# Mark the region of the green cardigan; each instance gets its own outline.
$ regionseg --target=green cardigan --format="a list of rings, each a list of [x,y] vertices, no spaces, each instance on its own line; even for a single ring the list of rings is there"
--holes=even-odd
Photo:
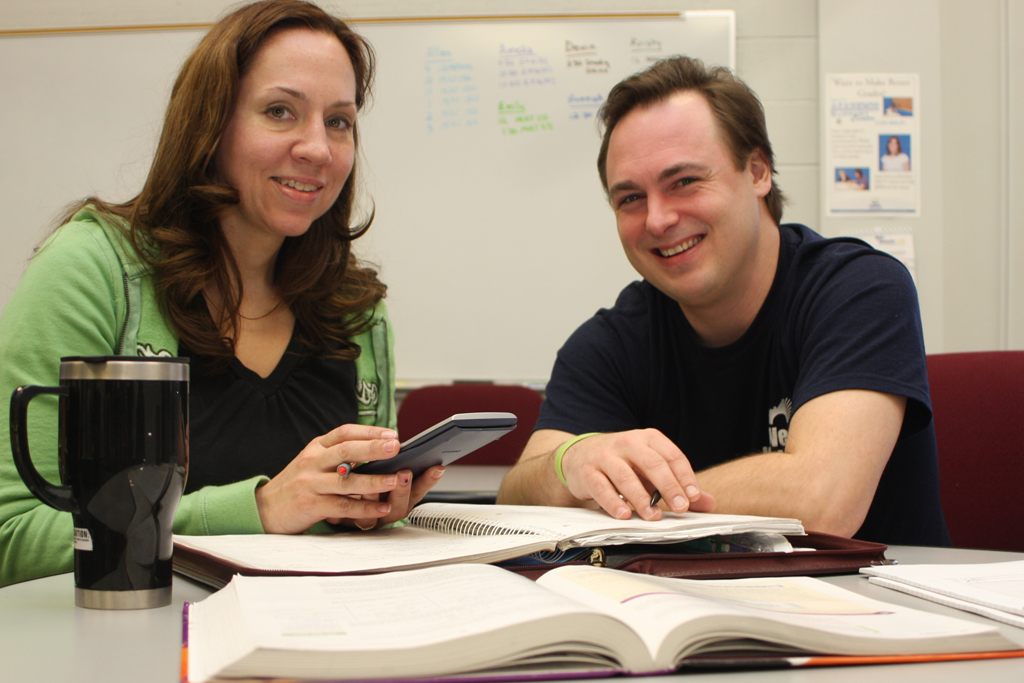
[[[157,303],[151,271],[126,241],[120,220],[86,208],[51,236],[32,259],[20,283],[0,317],[0,396],[9,396],[16,387],[24,385],[57,386],[60,357],[75,355],[177,355],[178,340]],[[20,478],[12,460],[8,419],[0,419],[0,585],[73,570],[72,515],[59,512],[33,497]],[[253,492],[269,479],[257,477],[225,486],[208,487],[183,497],[175,516],[174,533],[195,535],[263,533]],[[371,327],[354,339],[362,351],[356,363],[359,423],[395,428],[393,335],[383,300],[373,309]],[[58,402],[56,396],[38,396],[29,409],[28,432],[35,466],[48,481],[59,483],[57,448]],[[327,530],[323,522],[312,530]]]

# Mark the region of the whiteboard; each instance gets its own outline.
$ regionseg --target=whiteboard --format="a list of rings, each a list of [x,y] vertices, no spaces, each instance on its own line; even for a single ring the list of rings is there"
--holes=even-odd
[[[372,104],[360,118],[360,177],[377,216],[368,234],[356,243],[357,254],[380,267],[395,330],[398,379],[409,382],[470,379],[537,382],[547,379],[557,350],[572,331],[599,308],[612,305],[619,290],[637,277],[622,252],[595,168],[600,139],[595,116],[609,89],[619,80],[664,56],[681,53],[733,68],[736,22],[732,11],[698,11],[658,17],[581,17],[353,22],[377,51],[378,71]],[[12,105],[0,110],[7,181],[0,184],[5,207],[19,207],[18,221],[0,227],[30,248],[62,205],[92,192],[119,201],[136,193],[148,168],[170,86],[181,62],[203,31],[154,31],[0,38],[0,64],[14,77]],[[3,255],[2,269],[21,267]]]

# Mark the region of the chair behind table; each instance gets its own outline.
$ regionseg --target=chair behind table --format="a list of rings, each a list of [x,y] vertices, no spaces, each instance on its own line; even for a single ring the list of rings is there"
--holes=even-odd
[[[533,430],[543,398],[539,391],[523,386],[482,383],[462,383],[447,385],[432,385],[413,389],[403,398],[399,406],[397,420],[400,439],[406,440],[454,414],[476,412],[508,412],[517,415],[517,427],[499,439],[458,460],[458,465],[495,465],[510,466],[515,464]]]
[[[1024,351],[993,351],[928,355],[927,362],[939,460],[941,497],[946,521],[955,547],[1024,552]]]

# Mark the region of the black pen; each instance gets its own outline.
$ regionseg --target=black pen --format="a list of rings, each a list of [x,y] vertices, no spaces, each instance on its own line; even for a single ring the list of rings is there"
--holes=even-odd
[[[661,493],[657,490],[655,490],[652,495],[649,507],[653,507],[658,504],[661,498]]]

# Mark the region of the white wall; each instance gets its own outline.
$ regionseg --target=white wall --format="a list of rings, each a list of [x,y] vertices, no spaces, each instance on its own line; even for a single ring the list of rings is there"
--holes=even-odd
[[[838,0],[820,0],[819,4],[819,71],[822,85],[826,75],[836,73],[918,73],[920,80],[920,102],[915,102],[915,116],[920,122],[919,140],[915,141],[920,154],[920,216],[905,218],[854,217],[822,218],[822,232],[832,237],[858,229],[882,226],[911,230],[915,236],[915,275],[928,351],[942,351],[945,313],[944,303],[945,285],[943,275],[944,250],[943,219],[944,210],[942,184],[943,148],[940,143],[942,127],[942,85],[939,42],[939,3],[923,0],[891,2],[884,0],[860,0],[853,2]]]
[[[943,265],[946,317],[943,329],[947,346],[961,351],[997,347],[1003,336],[1005,299],[1000,297],[1006,275],[1004,250],[1006,213],[1005,200],[1006,147],[1003,126],[1006,102],[1001,93],[1005,71],[1002,67],[1001,2],[979,2],[965,12],[962,3],[946,1],[937,4],[940,31],[936,34],[943,47],[940,66],[944,85],[941,102],[944,135],[942,141],[945,157],[941,180],[946,210],[942,234],[949,254]],[[964,264],[987,263],[990,267],[966,269]]]
[[[920,218],[884,219],[887,223],[914,230],[917,253],[918,285],[929,353],[1024,347],[1024,204],[1018,199],[1024,191],[1020,155],[1024,148],[1024,126],[1020,113],[1024,104],[1024,50],[1016,44],[1024,33],[1024,9],[1017,0],[903,0],[897,3],[884,0],[819,0],[819,63],[822,74],[838,71],[918,72],[921,76],[922,210]],[[823,231],[832,234],[851,222],[833,219],[823,221]],[[869,225],[883,222],[860,219],[859,223]]]
[[[1008,0],[1000,4],[1003,8],[1001,13],[1002,27],[1000,43],[1005,51],[1005,77],[1002,88],[1005,93],[1003,100],[1005,104],[1001,132],[1005,137],[1002,150],[1006,163],[1005,182],[1001,184],[1005,208],[1005,226],[1006,240],[1004,259],[1007,273],[1004,285],[1007,296],[1005,307],[1005,346],[1009,348],[1024,348],[1024,161],[1020,152],[1024,146],[1024,117],[1018,114],[1024,110],[1024,47],[1019,38],[1024,35],[1024,9],[1019,2]]]

